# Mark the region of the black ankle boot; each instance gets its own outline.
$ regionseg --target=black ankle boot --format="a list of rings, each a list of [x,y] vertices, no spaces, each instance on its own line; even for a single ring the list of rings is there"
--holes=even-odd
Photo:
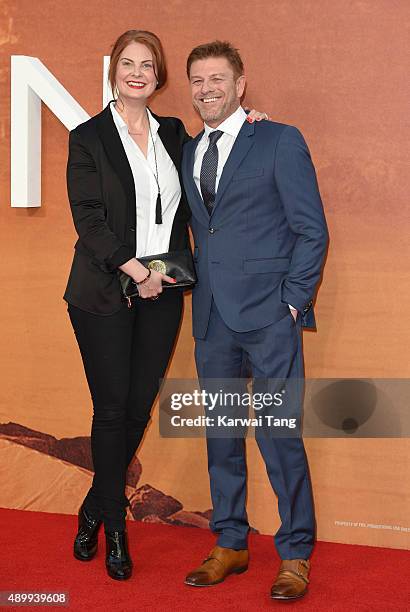
[[[119,580],[125,580],[131,577],[132,571],[132,561],[129,555],[126,530],[120,531],[105,532],[106,540],[106,568],[109,576],[114,579]]]
[[[94,557],[97,551],[98,539],[98,531],[103,521],[94,518],[85,510],[82,504],[78,514],[78,531],[74,543],[74,556],[78,559],[84,561],[89,561]]]

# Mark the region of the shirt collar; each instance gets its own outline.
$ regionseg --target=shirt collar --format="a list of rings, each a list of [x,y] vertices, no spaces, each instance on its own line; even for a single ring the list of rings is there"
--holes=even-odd
[[[212,128],[205,123],[204,128],[206,138],[210,137],[209,136],[210,132],[217,130],[227,133],[235,138],[236,138],[247,116],[243,108],[240,105],[237,110],[226,119],[216,128]]]
[[[114,104],[110,104],[110,107],[114,122],[117,128],[121,134],[128,134],[128,127],[126,123],[115,107]],[[156,119],[152,115],[149,109],[147,107],[147,111],[151,130],[152,135],[155,136],[158,130],[160,125]]]

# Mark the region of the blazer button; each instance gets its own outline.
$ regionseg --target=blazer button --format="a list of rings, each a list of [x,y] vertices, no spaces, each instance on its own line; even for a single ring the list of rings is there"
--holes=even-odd
[[[215,230],[215,229],[211,227],[210,229],[209,227],[209,232],[210,234],[214,234]]]
[[[132,228],[129,228],[131,232],[135,233],[136,229],[135,231],[135,227],[130,227]]]

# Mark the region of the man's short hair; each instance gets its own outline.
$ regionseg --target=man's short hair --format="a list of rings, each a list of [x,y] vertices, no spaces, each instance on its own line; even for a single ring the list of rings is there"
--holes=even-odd
[[[216,40],[214,42],[203,44],[194,48],[189,55],[187,61],[187,74],[190,79],[190,69],[193,62],[211,57],[225,57],[230,64],[233,70],[235,79],[239,78],[244,72],[244,68],[242,60],[239,54],[238,49],[234,48],[232,44],[227,41],[222,41]]]

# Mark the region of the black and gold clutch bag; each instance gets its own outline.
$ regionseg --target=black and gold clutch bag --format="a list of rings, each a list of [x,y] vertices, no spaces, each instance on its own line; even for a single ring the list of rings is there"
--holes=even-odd
[[[163,282],[163,288],[183,287],[188,288],[192,286],[196,283],[197,279],[191,251],[188,249],[177,251],[172,251],[165,253],[143,257],[139,257],[138,261],[148,269],[157,271],[176,279],[176,283]],[[123,294],[125,298],[129,300],[131,298],[139,295],[138,287],[132,278],[122,271],[119,276]]]

